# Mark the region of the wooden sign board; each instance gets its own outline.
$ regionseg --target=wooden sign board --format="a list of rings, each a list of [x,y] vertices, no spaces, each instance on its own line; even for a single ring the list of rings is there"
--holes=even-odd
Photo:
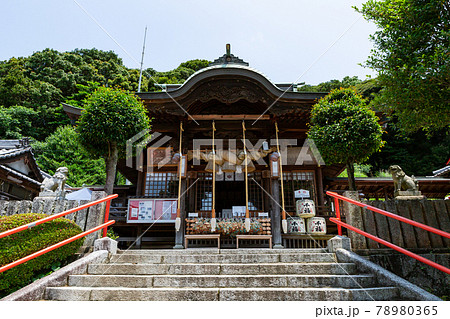
[[[295,193],[295,198],[309,198],[310,196],[310,192],[307,190],[301,189],[299,190],[295,190],[294,195]]]
[[[128,203],[127,219],[127,223],[171,223],[175,222],[177,206],[177,199],[150,199],[147,198],[143,199],[130,199]]]

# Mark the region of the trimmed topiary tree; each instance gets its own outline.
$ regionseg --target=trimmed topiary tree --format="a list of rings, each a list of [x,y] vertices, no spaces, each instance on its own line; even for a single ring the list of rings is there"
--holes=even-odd
[[[73,222],[64,218],[59,218],[54,220],[31,228],[26,230],[0,239],[0,266],[6,265],[52,245],[81,233],[81,228]],[[83,243],[84,237],[66,245],[19,265],[0,274],[0,296],[6,295],[30,283],[36,274],[51,267],[52,263],[65,261],[76,253]],[[44,214],[27,213],[0,217],[0,233],[41,219],[49,216]]]
[[[85,108],[78,121],[77,131],[82,145],[95,157],[100,157],[104,158],[106,166],[106,176],[105,191],[112,195],[118,158],[125,156],[125,151],[126,141],[143,130],[150,128],[150,121],[146,114],[146,110],[142,103],[137,97],[122,90],[107,88],[103,87],[97,89],[86,101]]]
[[[311,118],[310,129],[308,133],[308,137],[313,139],[326,164],[346,164],[348,175],[349,186],[350,190],[356,190],[354,171],[354,164],[364,162],[372,154],[380,149],[383,145],[382,136],[383,130],[379,123],[379,119],[372,110],[368,107],[364,98],[356,93],[352,88],[339,89],[333,90],[328,95],[321,99],[314,106],[311,112]]]

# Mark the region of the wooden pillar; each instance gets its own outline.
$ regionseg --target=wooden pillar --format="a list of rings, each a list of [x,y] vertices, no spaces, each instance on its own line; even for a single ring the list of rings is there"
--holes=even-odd
[[[272,189],[271,192],[272,197],[271,204],[271,213],[272,229],[273,241],[274,245],[273,248],[285,248],[282,246],[281,227],[281,218],[280,213],[281,209],[280,194],[280,183],[278,179],[272,179],[271,182]]]
[[[266,212],[270,210],[271,200],[270,201],[270,196],[267,195],[271,193],[270,184],[270,179],[268,178],[264,178],[263,176],[262,183],[262,187],[264,188],[263,195],[263,199],[264,211],[266,211]]]
[[[196,185],[192,185],[195,181],[196,181],[196,173],[195,176],[194,174],[195,178],[191,178],[189,173],[188,175],[188,183],[190,188],[191,184],[192,186],[189,190],[187,194],[186,194],[188,198],[186,211],[191,212],[195,212],[195,207]],[[189,172],[192,173],[194,172]]]
[[[180,230],[175,232],[175,244],[174,249],[183,249],[184,247],[185,224],[186,212],[186,204],[185,206],[186,198],[187,180],[186,178],[181,180],[181,193],[180,202],[181,200],[180,211],[181,225]]]
[[[136,187],[136,196],[141,196],[145,193],[144,188],[145,186],[146,170],[142,171],[144,172],[138,171],[138,177]]]
[[[316,172],[317,172],[317,183],[318,201],[318,205],[320,206],[324,206],[324,193],[323,180],[322,167],[319,166]]]

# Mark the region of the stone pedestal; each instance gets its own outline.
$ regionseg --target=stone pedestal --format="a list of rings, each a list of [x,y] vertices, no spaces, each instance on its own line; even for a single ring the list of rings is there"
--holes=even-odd
[[[343,249],[351,251],[351,243],[350,238],[343,236],[336,236],[327,241],[327,246],[328,252],[333,253],[335,253],[337,249]]]
[[[416,199],[419,200],[424,199],[424,197],[421,193],[421,191],[412,191],[408,190],[406,191],[395,191],[394,193],[395,199],[400,200],[412,200]]]
[[[105,250],[112,254],[116,254],[117,252],[117,248],[118,244],[117,241],[107,237],[103,237],[105,238],[97,239],[94,242],[94,251]]]

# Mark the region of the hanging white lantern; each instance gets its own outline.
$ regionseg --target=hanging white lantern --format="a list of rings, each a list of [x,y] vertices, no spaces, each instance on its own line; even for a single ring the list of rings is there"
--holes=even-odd
[[[285,235],[288,231],[288,224],[286,219],[282,219],[282,228],[284,234],[285,232]]]
[[[280,156],[281,155],[277,152],[273,152],[270,156],[271,157],[269,157],[271,161],[275,162],[278,161],[278,160]]]
[[[172,162],[177,163],[180,161],[181,155],[180,153],[175,153],[172,158]]]

